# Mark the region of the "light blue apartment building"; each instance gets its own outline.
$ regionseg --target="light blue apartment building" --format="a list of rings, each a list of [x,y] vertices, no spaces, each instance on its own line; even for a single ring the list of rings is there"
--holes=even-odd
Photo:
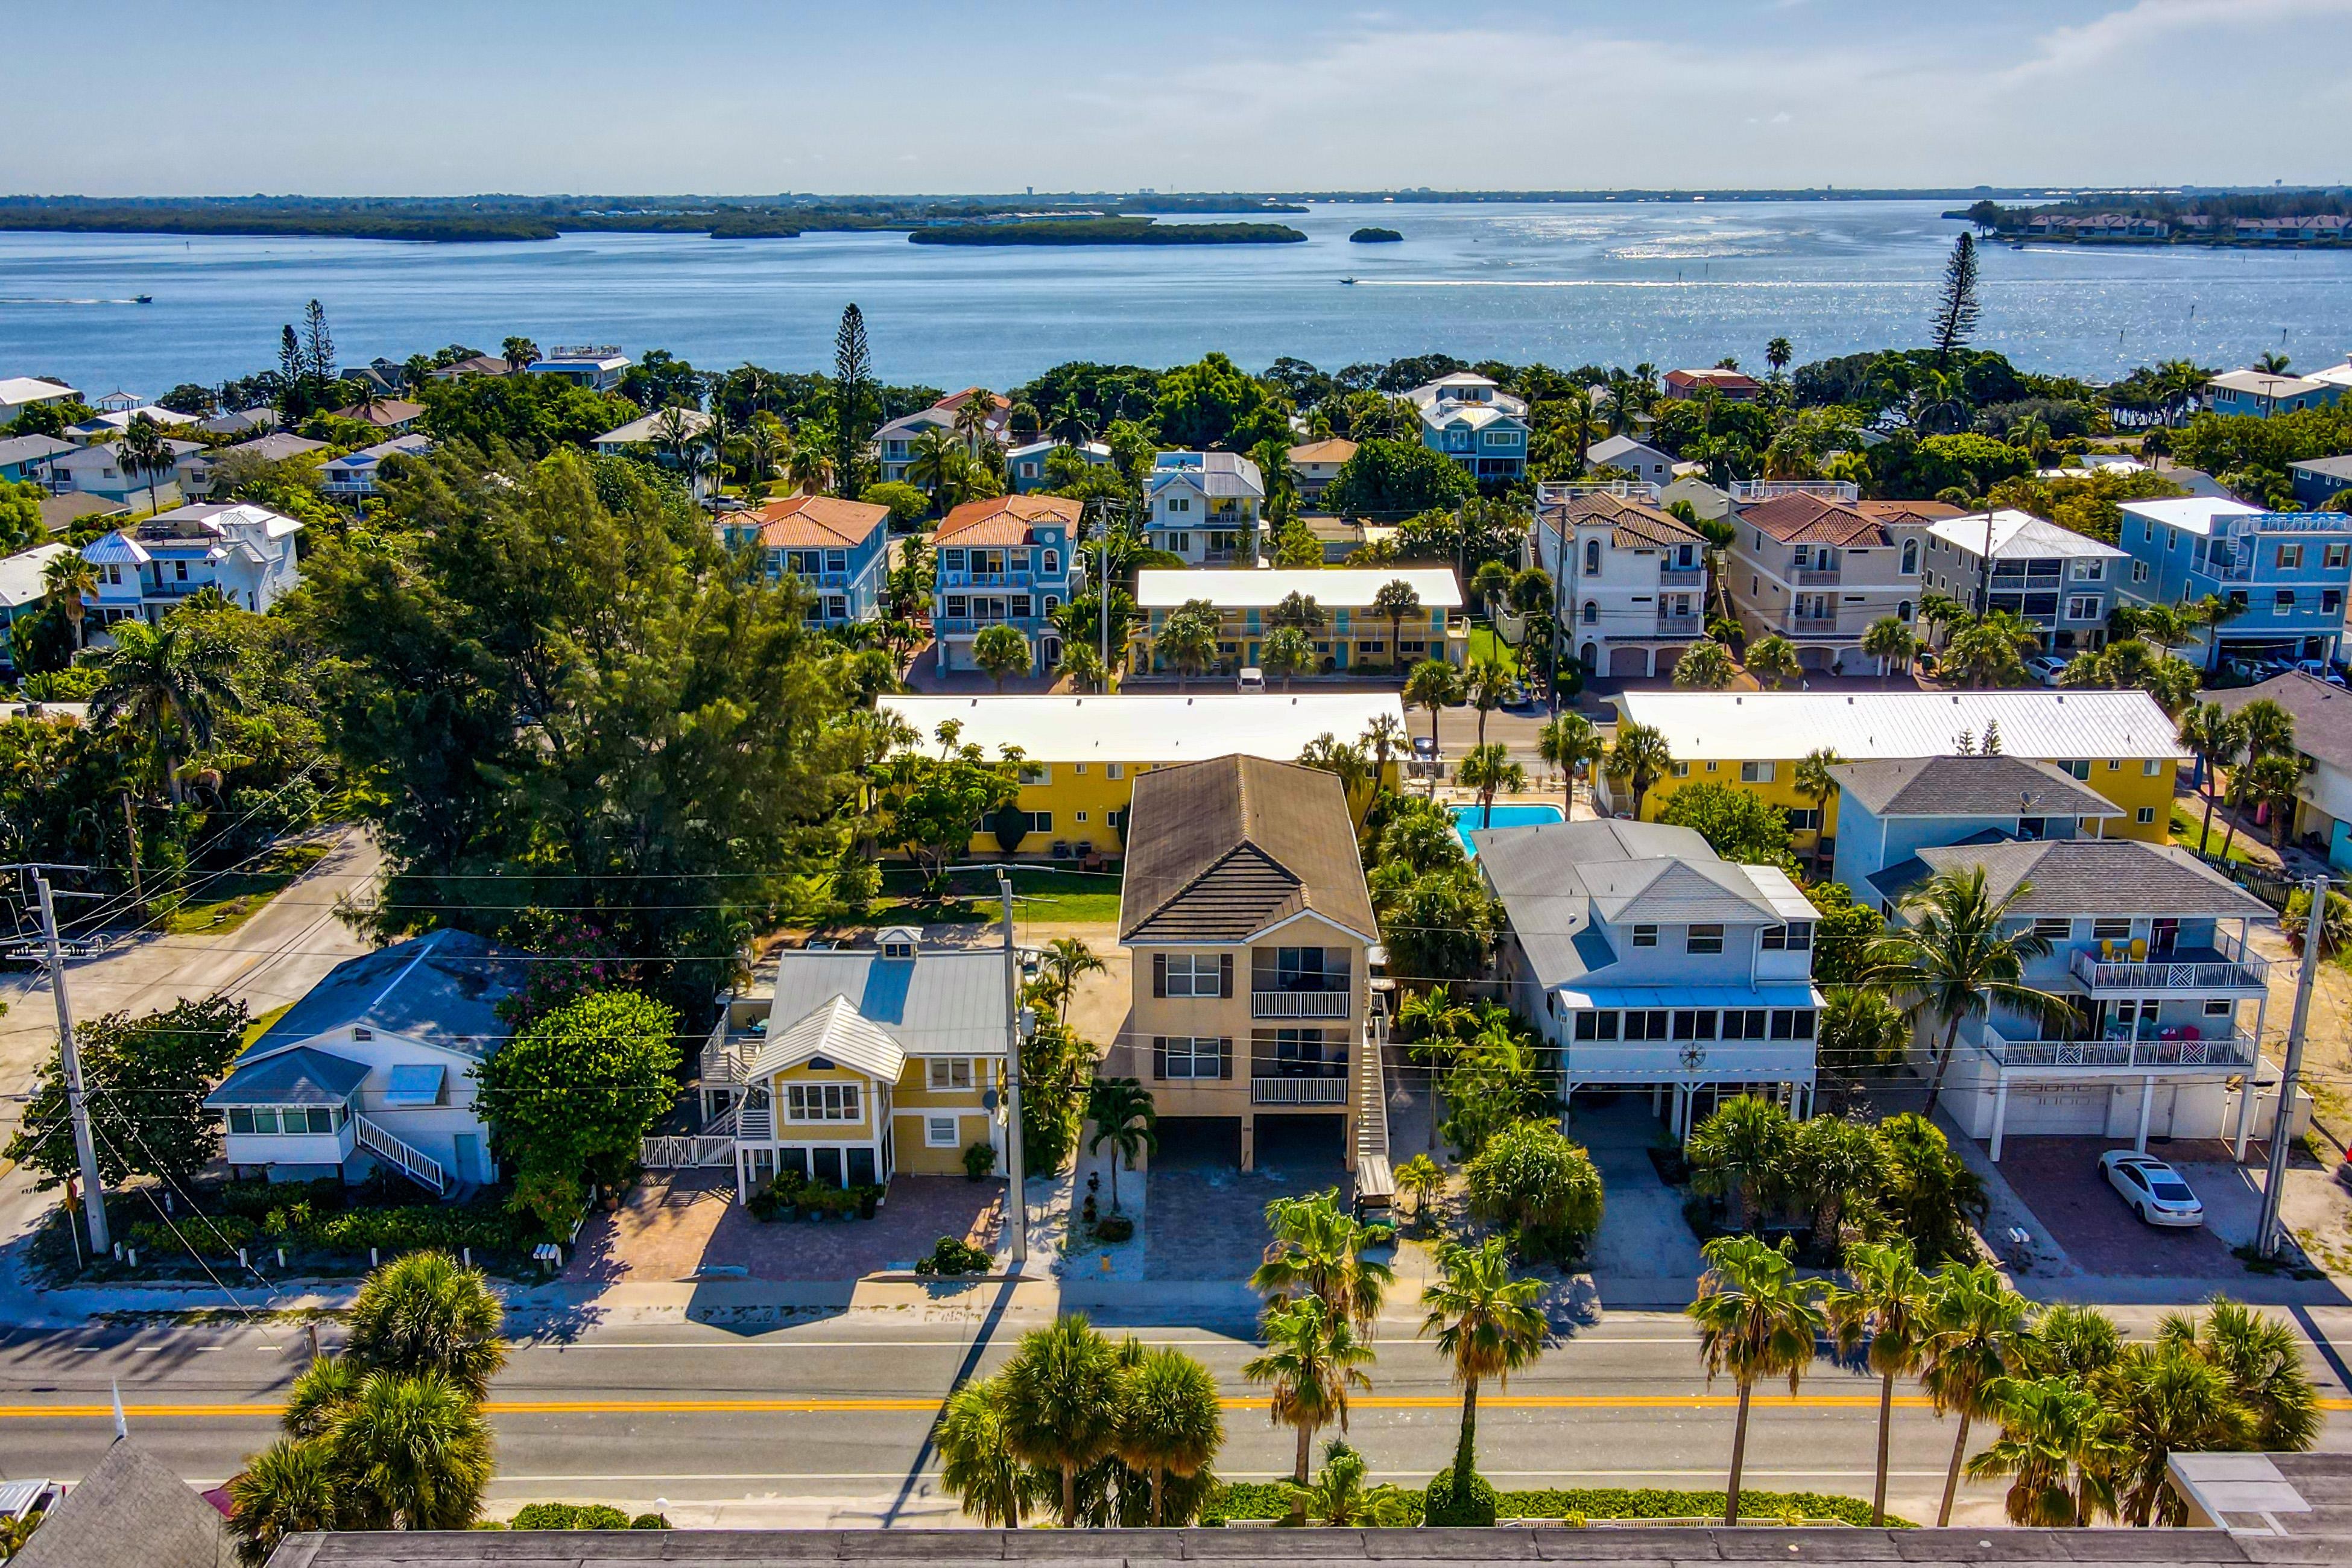
[[[2352,588],[2352,516],[2330,512],[2272,512],[2229,500],[2186,497],[2125,502],[2118,543],[2130,557],[2121,591],[2141,603],[2195,603],[2211,595],[2240,606],[2241,613],[2216,630],[2221,657],[2333,659],[2343,635],[2347,588]]]
[[[1426,447],[1447,456],[1479,480],[1518,479],[1525,471],[1528,447],[1528,405],[1522,400],[1501,390],[1492,379],[1465,371],[1413,389],[1404,395],[1418,409],[1422,442]]]
[[[1042,495],[1015,495],[965,502],[950,510],[933,535],[936,556],[933,626],[940,671],[976,668],[972,644],[981,631],[993,625],[1012,625],[1030,644],[1034,669],[1049,671],[1062,658],[1062,638],[1051,617],[1072,596],[1076,532],[1082,503],[1072,499]]]
[[[2074,775],[2073,767],[2090,771],[2089,762],[2065,765],[2006,754],[1947,755],[1911,758],[1879,758],[1837,763],[1829,770],[1839,787],[1832,877],[1885,912],[1887,900],[1874,892],[1874,877],[1915,860],[1922,849],[1967,843],[2101,837],[2108,823],[2126,815],[2114,803]],[[1897,886],[1917,879],[1916,866],[1895,874]]]

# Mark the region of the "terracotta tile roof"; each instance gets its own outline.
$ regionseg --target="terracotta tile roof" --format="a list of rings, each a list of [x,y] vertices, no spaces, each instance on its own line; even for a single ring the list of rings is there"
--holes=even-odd
[[[1760,383],[1743,373],[1722,368],[1676,369],[1666,373],[1664,382],[1670,394],[1684,386],[1694,388],[1711,384],[1726,394],[1753,395],[1762,390]]]
[[[1030,528],[1040,522],[1059,522],[1074,531],[1083,505],[1076,499],[1031,494],[968,501],[951,510],[934,533],[934,544],[981,545],[1014,545],[1030,542]]]
[[[1358,443],[1337,437],[1309,442],[1290,447],[1286,455],[1293,464],[1318,463],[1322,462],[1343,463],[1356,454]]]
[[[1888,543],[1882,519],[1860,510],[1860,503],[1848,504],[1804,493],[1789,493],[1738,510],[1738,521],[1785,543],[1822,543],[1843,546]]]
[[[1911,500],[1864,500],[1853,503],[1855,509],[1871,517],[1888,522],[1909,523],[1927,523],[1966,515],[1962,509],[1943,501]]]
[[[1577,496],[1562,504],[1544,509],[1544,520],[1555,527],[1607,521],[1613,525],[1612,543],[1620,547],[1674,547],[1704,543],[1703,537],[1679,519],[1652,505],[1598,490]]]
[[[426,412],[423,405],[398,399],[381,399],[372,405],[354,405],[335,411],[333,417],[352,420],[382,428],[414,421]]]
[[[828,496],[803,495],[771,500],[730,523],[730,528],[756,531],[761,544],[770,547],[832,547],[854,545],[868,537],[876,526],[888,517],[888,507]]]
[[[1121,942],[1238,942],[1307,910],[1373,941],[1377,929],[1345,795],[1336,774],[1267,759],[1230,755],[1146,773],[1135,781],[1122,895]]]

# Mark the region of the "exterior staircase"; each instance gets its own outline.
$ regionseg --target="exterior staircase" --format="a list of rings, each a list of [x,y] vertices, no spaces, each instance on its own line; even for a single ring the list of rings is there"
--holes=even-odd
[[[430,1190],[436,1196],[447,1196],[454,1184],[438,1161],[401,1139],[367,1116],[354,1112],[352,1119],[358,1145],[378,1160]]]
[[[1392,1207],[1395,1186],[1390,1154],[1385,1047],[1388,1030],[1384,1000],[1375,993],[1361,1047],[1356,1054],[1353,1091],[1357,1100],[1353,1155],[1355,1205],[1360,1217],[1385,1218]]]

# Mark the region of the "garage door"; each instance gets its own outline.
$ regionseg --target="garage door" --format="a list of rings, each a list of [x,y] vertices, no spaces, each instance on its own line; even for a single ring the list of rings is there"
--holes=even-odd
[[[2106,1087],[2030,1086],[2011,1082],[2005,1126],[2008,1134],[2100,1135],[2105,1133],[2110,1093]]]
[[[1611,649],[1609,674],[1613,678],[1635,678],[1647,676],[1649,665],[1649,653],[1640,648],[1622,647]]]

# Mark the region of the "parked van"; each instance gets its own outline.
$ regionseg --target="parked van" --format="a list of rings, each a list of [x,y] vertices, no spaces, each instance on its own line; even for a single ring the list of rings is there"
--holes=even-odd
[[[1266,689],[1262,669],[1256,667],[1244,667],[1239,670],[1236,681],[1236,690],[1240,692],[1263,692]]]

